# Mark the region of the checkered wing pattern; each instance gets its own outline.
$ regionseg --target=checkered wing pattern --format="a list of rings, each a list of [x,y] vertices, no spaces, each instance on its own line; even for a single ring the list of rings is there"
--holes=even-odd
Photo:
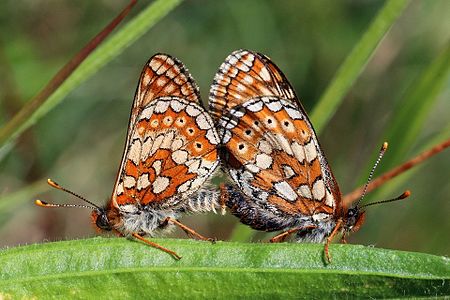
[[[113,206],[132,204],[147,205],[175,205],[200,188],[203,183],[210,177],[218,165],[218,156],[216,147],[219,142],[219,138],[212,119],[201,105],[198,89],[191,76],[181,62],[174,58],[164,54],[157,54],[150,59],[144,67],[139,81],[131,114],[125,148],[112,197]]]
[[[266,56],[245,50],[238,50],[227,57],[215,77],[210,93],[210,111],[216,118],[219,135],[225,152],[224,164],[227,171],[244,196],[244,200],[249,202],[249,206],[257,207],[263,211],[269,211],[275,215],[294,215],[299,216],[332,215],[339,204],[341,195],[337,184],[324,156],[311,123],[285,76]]]

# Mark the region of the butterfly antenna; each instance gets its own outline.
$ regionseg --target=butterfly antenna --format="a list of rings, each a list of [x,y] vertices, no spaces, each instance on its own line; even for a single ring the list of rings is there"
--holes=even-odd
[[[381,201],[378,201],[366,204],[360,207],[360,208],[364,208],[370,206],[379,204],[383,203],[392,202],[404,199],[410,196],[411,194],[412,193],[408,190],[407,189],[404,193],[399,196],[395,198]]]
[[[368,187],[369,184],[378,165],[385,153],[388,147],[388,143],[386,142],[384,142],[379,152],[378,157],[373,167],[372,168],[367,181],[364,187],[364,189],[361,197],[357,203],[356,203],[355,207],[358,207],[361,202],[364,198],[366,194]]]
[[[52,180],[48,178],[47,183],[52,187],[57,189],[68,193],[84,201],[91,205],[71,204],[55,204],[49,203],[39,200],[35,200],[35,204],[42,207],[75,207],[84,208],[97,209],[101,209],[100,207],[83,197],[61,186]]]

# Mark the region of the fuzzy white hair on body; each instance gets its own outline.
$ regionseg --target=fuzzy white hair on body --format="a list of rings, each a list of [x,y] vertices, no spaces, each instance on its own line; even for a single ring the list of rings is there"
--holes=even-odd
[[[220,203],[220,192],[214,189],[210,184],[206,184],[206,186],[191,194],[185,199],[179,202],[181,203],[175,207],[162,209],[143,208],[139,209],[136,205],[128,205],[120,206],[120,213],[122,217],[122,223],[117,230],[128,236],[134,233],[142,233],[151,237],[165,233],[170,233],[174,227],[170,222],[167,225],[161,226],[167,218],[178,219],[181,213],[197,213],[212,212],[217,213],[217,209],[223,214],[225,213],[225,209]]]

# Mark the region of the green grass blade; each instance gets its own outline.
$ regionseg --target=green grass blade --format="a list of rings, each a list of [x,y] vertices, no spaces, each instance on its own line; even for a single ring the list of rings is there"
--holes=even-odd
[[[342,101],[344,96],[367,64],[379,43],[403,11],[411,0],[388,0],[382,8],[360,40],[354,47],[336,73],[333,79],[315,106],[310,116],[316,132],[319,134],[333,115]]]
[[[47,100],[45,103],[38,107],[32,115],[23,121],[22,125],[18,127],[12,132],[5,136],[0,129],[0,135],[3,145],[15,138],[45,115],[63,100],[65,96],[90,77],[97,71],[122,52],[125,48],[129,46],[178,5],[183,0],[156,0],[150,4],[139,14],[131,20],[96,49],[68,78]]]
[[[381,167],[385,170],[390,167],[397,165],[404,161],[408,154],[411,147],[416,141],[424,127],[430,112],[436,103],[444,87],[448,87],[450,72],[450,43],[445,50],[428,66],[418,80],[412,84],[393,114],[395,117],[382,138],[396,144],[389,150],[389,155],[386,156]]]
[[[382,162],[377,169],[377,173],[380,174],[395,166],[399,165],[409,159],[421,152],[434,146],[450,137],[450,126],[443,128],[439,135],[435,136],[429,141],[424,143],[417,149],[415,154],[411,154],[410,150],[420,135],[429,114],[438,99],[443,89],[448,86],[450,74],[450,43],[445,50],[426,68],[422,74],[409,88],[405,95],[399,103],[398,108],[393,114],[395,117],[383,136],[383,140],[379,142],[380,146],[383,141],[388,141],[392,144]],[[395,180],[395,184],[390,184],[388,188],[383,185],[383,193],[391,193],[397,189],[397,187],[402,185],[418,171],[420,166],[416,166],[405,174]],[[360,184],[364,183],[367,179],[367,172],[372,166],[379,151],[375,151],[366,167],[362,169],[359,179]],[[379,192],[376,191],[371,193],[372,198],[380,197]]]
[[[165,253],[140,243],[118,238],[94,238],[92,239],[60,242],[14,248],[0,251],[0,295],[4,298],[47,298],[57,295],[62,298],[95,298],[102,294],[106,298],[146,298],[167,299],[168,295],[187,299],[204,298],[252,298],[265,299],[274,296],[278,298],[352,298],[356,297],[373,298],[417,297],[422,296],[450,296],[450,264],[447,258],[424,254],[372,248],[354,245],[331,245],[333,264],[325,265],[322,259],[323,244],[252,244],[223,242],[213,243],[188,240],[157,239],[158,243],[176,251],[184,257],[178,262]]]
[[[22,188],[18,191],[8,194],[0,196],[0,226],[9,219],[14,211],[19,206],[27,202],[31,203],[36,195],[42,193],[46,191],[50,188],[45,180],[39,180],[27,186]]]

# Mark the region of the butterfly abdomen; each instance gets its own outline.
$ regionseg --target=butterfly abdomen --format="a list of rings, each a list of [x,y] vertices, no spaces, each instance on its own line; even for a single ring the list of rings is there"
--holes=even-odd
[[[188,213],[192,212],[193,213],[212,212],[216,213],[222,209],[219,199],[220,199],[220,192],[211,187],[206,186],[201,188],[196,192],[188,197],[182,209],[183,211]]]
[[[290,216],[280,215],[272,213],[270,207],[262,207],[256,204],[259,201],[250,200],[235,187],[230,185],[225,185],[222,190],[222,196],[224,200],[224,204],[229,208],[232,214],[239,218],[241,222],[257,230],[270,231],[276,231],[281,230],[287,227],[294,226],[297,220]]]

